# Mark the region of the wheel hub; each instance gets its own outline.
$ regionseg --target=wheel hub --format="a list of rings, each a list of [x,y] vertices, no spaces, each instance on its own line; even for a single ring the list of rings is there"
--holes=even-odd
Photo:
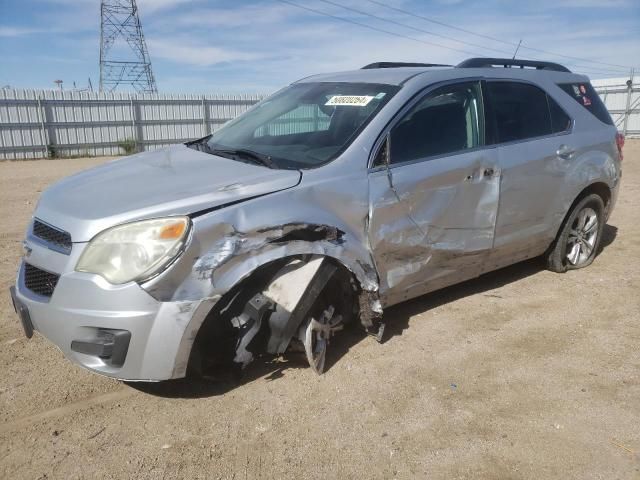
[[[334,315],[334,307],[330,306],[322,314],[319,320],[311,318],[304,329],[304,344],[306,356],[310,367],[318,374],[322,374],[324,370],[327,346],[331,337],[338,331],[343,329],[342,319],[341,315]]]
[[[596,213],[592,208],[586,207],[579,212],[572,225],[567,238],[566,253],[566,259],[571,265],[578,266],[587,262],[593,253],[599,231],[598,224],[598,217]]]

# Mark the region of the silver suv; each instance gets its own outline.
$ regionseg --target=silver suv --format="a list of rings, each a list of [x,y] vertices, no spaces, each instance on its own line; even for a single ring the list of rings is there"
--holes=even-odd
[[[221,368],[240,371],[258,355],[279,355],[295,350],[306,356],[315,372],[323,372],[328,340],[347,323],[357,320],[377,340],[383,339],[383,308],[526,259],[541,256],[556,273],[589,265],[597,254],[603,228],[619,194],[622,140],[588,79],[554,63],[480,58],[452,67],[418,64],[378,63],[359,70],[308,77],[281,90],[207,137],[181,145],[120,159],[62,180],[43,193],[28,230],[22,259],[12,297],[28,338],[35,329],[59,347],[70,360],[95,372],[121,379],[151,381],[184,377],[188,372],[205,373]]]

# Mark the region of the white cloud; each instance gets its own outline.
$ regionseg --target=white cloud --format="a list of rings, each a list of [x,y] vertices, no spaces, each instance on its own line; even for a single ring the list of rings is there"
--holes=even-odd
[[[233,67],[235,77],[234,86],[241,82],[254,83],[259,78],[267,85],[276,87],[310,74],[357,68],[369,62],[384,60],[437,62],[454,64],[471,55],[393,36],[286,6],[258,3],[225,9],[215,8],[191,9],[167,19],[180,34],[181,42],[171,41],[165,52],[158,52],[159,44],[150,43],[152,59],[158,57],[192,65],[212,67],[207,71],[221,82],[233,77],[219,75],[221,62]],[[489,12],[478,7],[462,7],[464,15],[454,7],[434,16],[441,20],[469,30],[516,43],[521,37],[527,45],[552,52],[622,65],[629,63],[640,45],[634,37],[607,39],[607,33],[630,27],[628,19],[605,20],[597,16],[576,23],[572,17],[554,14],[553,7],[532,12],[496,13],[494,7]],[[364,18],[357,18],[362,22],[422,40],[464,50],[478,51],[480,55],[501,56],[507,55],[469,46]],[[515,47],[445,29],[391,12],[388,18],[461,39],[511,52]],[[518,57],[557,61],[583,72],[590,66],[592,74],[622,73],[619,68],[583,62],[535,51],[521,49]],[[162,31],[154,20],[154,33]],[[189,42],[197,37],[195,45]],[[239,64],[244,60],[256,60]]]
[[[163,38],[162,40],[149,38],[147,42],[152,58],[162,58],[177,63],[206,67],[222,63],[254,60],[262,56],[258,54],[245,52],[208,45],[195,43],[188,40]]]
[[[418,61],[454,64],[473,55],[397,37],[310,12],[272,0],[138,0],[145,35],[159,86],[165,91],[272,91],[296,79],[317,73],[358,68],[373,61]],[[504,40],[507,44],[450,29],[361,0],[334,0],[341,4],[401,23],[480,45],[474,47],[374,19],[314,0],[293,0],[296,4],[422,40],[490,56],[511,56],[520,38],[526,45],[551,52],[619,65],[638,63],[640,48],[639,0],[610,0],[616,6],[607,10],[598,7],[613,5],[607,0],[540,0],[507,4],[504,0],[484,0],[480,2],[462,2],[458,0],[382,0],[387,4],[471,31]],[[74,78],[84,78],[96,68],[99,37],[99,0],[37,0],[51,4],[45,12],[34,9],[22,19],[0,25],[0,37],[17,37],[24,46],[36,43],[26,36],[46,32],[51,34],[58,55],[77,59],[79,68],[71,68]],[[517,57],[556,61],[574,70],[600,76],[625,74],[626,70],[521,48]],[[58,79],[63,63],[52,58],[43,61]],[[13,78],[6,76],[11,84],[25,80]],[[482,47],[491,47],[505,52],[496,52]]]
[[[549,8],[577,8],[584,9],[605,8],[607,9],[624,7],[637,6],[637,0],[554,0],[545,5]]]
[[[179,6],[184,7],[190,4],[197,3],[193,0],[137,0],[137,4],[141,15],[150,14],[163,10],[167,10],[172,9]]]
[[[195,3],[199,0],[137,0],[136,3],[139,9],[143,14],[157,11],[170,9],[179,6],[183,6],[190,3]],[[99,8],[100,4],[100,0],[40,0],[43,2],[67,6],[71,6],[75,7],[82,6],[89,6]]]
[[[29,35],[44,32],[40,29],[21,27],[0,26],[0,37],[16,37]]]
[[[167,20],[176,25],[189,26],[198,26],[207,28],[218,27],[230,28],[260,24],[273,24],[285,21],[291,17],[298,16],[297,12],[292,10],[284,5],[278,4],[268,4],[252,4],[237,6],[230,8],[195,8],[183,13],[177,13]]]

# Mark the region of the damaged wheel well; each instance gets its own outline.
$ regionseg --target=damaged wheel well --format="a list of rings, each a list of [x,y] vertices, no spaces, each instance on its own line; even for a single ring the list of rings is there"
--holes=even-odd
[[[598,182],[590,185],[583,190],[578,196],[574,202],[569,210],[569,213],[577,203],[585,197],[591,194],[596,194],[601,197],[603,202],[605,206],[605,212],[609,212],[608,211],[610,205],[611,195],[611,191],[608,185],[602,182]]]
[[[557,231],[560,231],[574,208],[582,199],[591,194],[595,194],[601,197],[605,207],[605,212],[608,212],[611,198],[611,191],[608,185],[602,182],[596,182],[583,189],[576,197],[567,211],[562,223]]]
[[[601,197],[605,207],[606,216],[608,219],[608,210],[610,206],[611,195],[611,191],[608,185],[602,182],[595,182],[582,190],[576,197],[566,212],[564,217],[557,230],[553,241],[552,241],[543,255],[546,257],[553,250],[557,238],[571,214],[574,208],[582,199],[591,194],[595,194]]]
[[[229,367],[234,357],[238,340],[238,329],[232,325],[232,320],[242,314],[245,307],[254,297],[268,288],[277,273],[290,263],[298,261],[307,263],[318,255],[293,255],[276,260],[259,267],[232,288],[216,303],[203,322],[195,338],[189,358],[188,370],[189,374],[199,376],[218,367]],[[319,306],[330,303],[342,314],[345,324],[361,316],[364,325],[364,319],[360,314],[362,308],[369,304],[361,299],[365,295],[354,274],[344,265],[334,258],[323,256],[324,261],[336,268],[326,285],[314,301],[309,313],[318,315]],[[370,322],[370,312],[364,312],[368,322]]]

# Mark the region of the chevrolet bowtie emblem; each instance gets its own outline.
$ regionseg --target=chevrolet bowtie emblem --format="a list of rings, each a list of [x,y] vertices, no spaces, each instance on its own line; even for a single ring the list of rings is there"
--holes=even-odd
[[[32,251],[32,248],[26,242],[23,242],[23,255],[26,259],[27,258],[31,255]]]

